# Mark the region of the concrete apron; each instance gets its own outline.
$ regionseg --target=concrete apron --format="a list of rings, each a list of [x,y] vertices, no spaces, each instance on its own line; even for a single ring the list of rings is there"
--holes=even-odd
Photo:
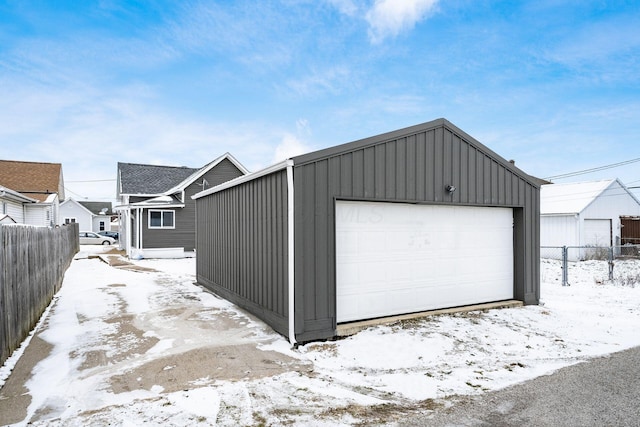
[[[510,308],[523,306],[523,302],[516,300],[501,301],[450,308],[433,310],[408,314],[392,316],[361,321],[339,324],[337,326],[336,333],[338,337],[344,337],[355,334],[362,330],[372,326],[384,324],[391,324],[397,322],[417,319],[425,317],[446,314],[459,313],[475,311],[484,311],[499,308]]]

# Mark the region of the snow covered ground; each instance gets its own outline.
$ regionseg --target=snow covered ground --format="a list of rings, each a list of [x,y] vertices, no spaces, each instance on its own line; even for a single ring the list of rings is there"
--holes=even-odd
[[[475,394],[512,385],[588,359],[640,345],[640,283],[640,261],[618,261],[615,266],[616,280],[609,282],[607,262],[589,261],[570,265],[570,286],[561,287],[560,261],[541,260],[542,305],[437,316],[369,328],[353,336],[333,342],[311,343],[292,350],[286,339],[231,304],[194,285],[195,259],[134,261],[157,272],[137,272],[113,268],[96,259],[78,259],[73,262],[43,324],[38,327],[38,336],[52,345],[52,352],[36,365],[26,385],[32,400],[22,425],[137,425],[144,423],[183,426],[199,423],[206,425],[351,425],[360,423],[389,425],[411,414],[425,416],[447,403],[447,395]],[[217,340],[228,340],[228,344],[251,345],[266,356],[277,353],[283,358],[274,375],[251,375],[225,380],[212,374],[219,366],[203,364],[186,387],[162,383],[163,373],[181,368],[166,361],[169,355],[215,345]],[[168,318],[167,309],[178,301],[193,305],[200,325],[193,337],[188,330],[171,330],[176,321]],[[140,385],[114,388],[114,377],[122,378],[155,361],[156,375],[134,378]],[[145,325],[144,333],[121,334],[119,340],[110,339],[126,322],[107,321],[117,314],[138,326]],[[229,334],[207,332],[206,324],[224,321],[234,325]],[[0,387],[17,363],[24,346],[0,370]],[[82,247],[83,251],[102,251],[100,247]],[[162,313],[152,319],[149,312]]]

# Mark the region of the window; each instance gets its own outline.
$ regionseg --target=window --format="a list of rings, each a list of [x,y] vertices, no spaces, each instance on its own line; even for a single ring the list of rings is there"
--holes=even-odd
[[[105,231],[105,223],[104,221],[100,221],[99,224],[99,231]]]
[[[65,217],[64,222],[65,226],[67,224],[75,223],[76,222],[76,218],[70,217],[72,218],[66,218]]]
[[[175,211],[171,210],[149,210],[149,216],[148,227],[151,229],[155,228],[156,229],[160,228],[171,229],[175,229],[174,221]]]

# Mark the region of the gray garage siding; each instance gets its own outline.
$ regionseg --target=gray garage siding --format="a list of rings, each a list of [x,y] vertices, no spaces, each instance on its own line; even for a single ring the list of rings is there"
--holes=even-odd
[[[287,184],[286,171],[282,170],[213,194],[198,200],[196,206],[198,232],[197,247],[197,281],[222,296],[259,316],[278,332],[288,335],[287,238]]]
[[[334,337],[336,330],[335,200],[356,200],[476,206],[507,207],[512,209],[514,217],[514,296],[528,304],[537,304],[539,299],[539,186],[535,180],[444,119],[435,121],[293,158],[294,227],[295,340],[303,342]],[[288,336],[287,231],[287,174],[283,166],[238,184],[197,195],[197,269],[198,281],[226,298],[258,315],[280,333]],[[458,189],[452,194],[444,189],[452,184]]]
[[[336,199],[506,207],[514,207],[514,296],[528,304],[537,304],[539,297],[539,187],[532,179],[499,156],[445,120],[438,120],[428,124],[417,126],[294,158],[295,228],[296,337],[300,341],[327,338],[327,330],[335,330],[336,297],[335,276],[335,226],[334,207]],[[446,185],[453,185],[458,188],[452,195],[445,190]]]

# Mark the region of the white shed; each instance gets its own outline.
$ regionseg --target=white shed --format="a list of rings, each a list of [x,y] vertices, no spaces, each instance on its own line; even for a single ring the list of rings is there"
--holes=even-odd
[[[621,236],[621,216],[640,216],[640,201],[617,179],[605,180],[575,183],[557,184],[548,184],[541,187],[541,202],[540,211],[541,215],[540,234],[541,246],[594,247],[620,246]],[[579,256],[577,250],[569,254],[574,260]]]

